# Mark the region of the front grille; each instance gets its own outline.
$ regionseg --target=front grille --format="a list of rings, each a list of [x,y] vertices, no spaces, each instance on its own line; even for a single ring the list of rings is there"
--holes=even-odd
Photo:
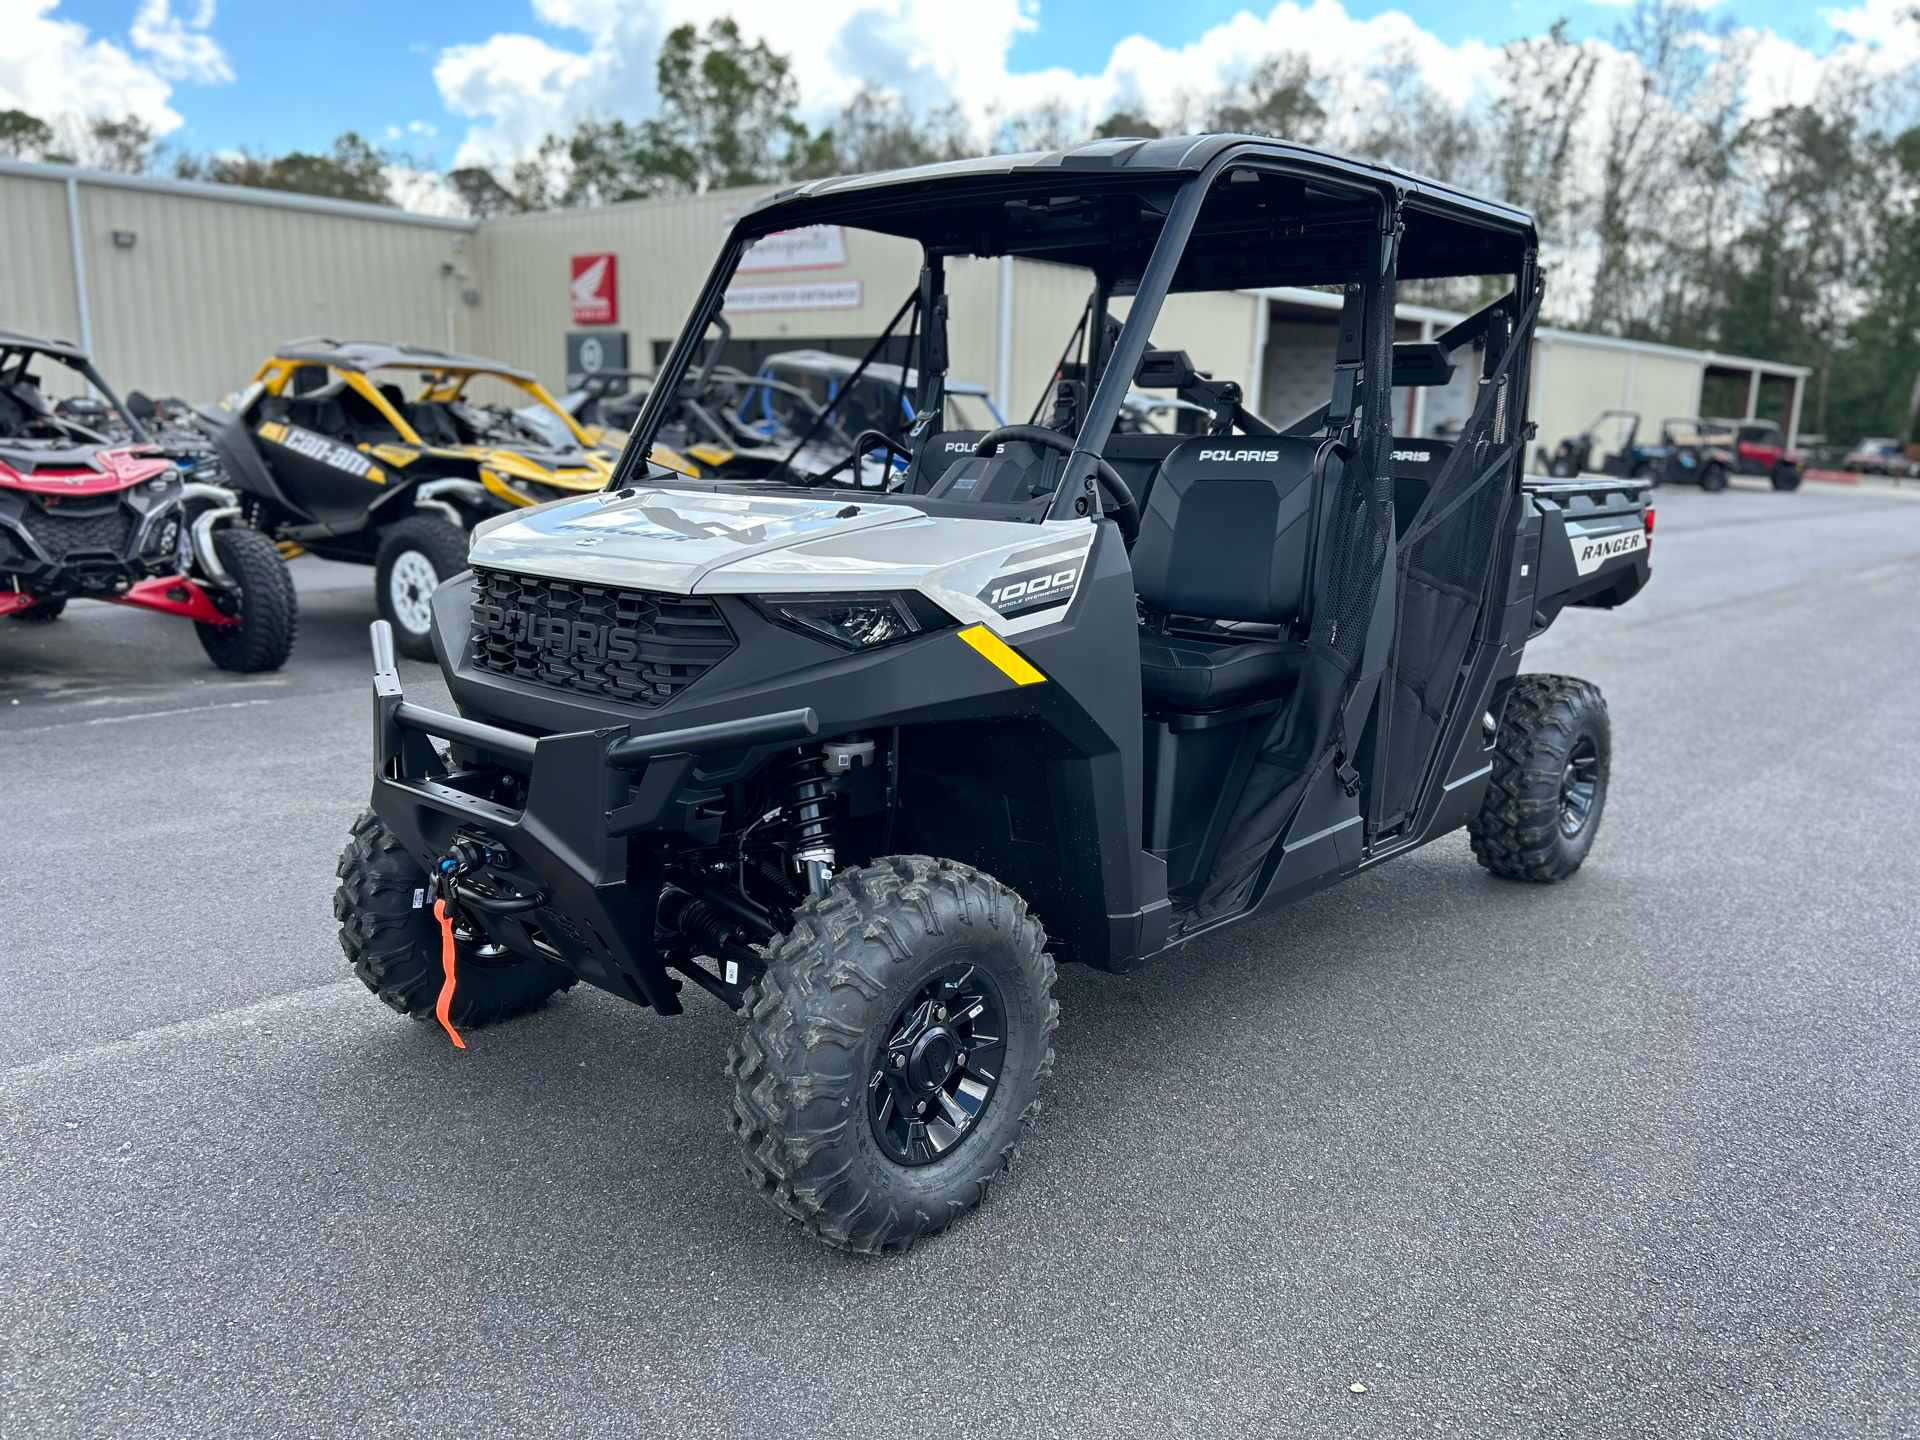
[[[661,707],[732,652],[737,643],[712,599],[629,590],[476,569],[470,636],[477,669],[583,695],[651,708]]]
[[[23,509],[22,524],[40,546],[57,562],[79,551],[103,551],[117,557],[124,555],[136,518],[131,509],[123,505],[99,514],[74,515],[51,512],[30,503]]]

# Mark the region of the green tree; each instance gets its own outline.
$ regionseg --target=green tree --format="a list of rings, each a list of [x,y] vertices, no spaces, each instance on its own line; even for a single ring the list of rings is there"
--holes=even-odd
[[[517,213],[528,207],[522,205],[518,196],[504,185],[486,168],[478,166],[456,168],[447,174],[446,179],[470,214],[478,218],[490,218],[505,214]]]
[[[1158,138],[1163,132],[1149,120],[1130,110],[1116,110],[1093,129],[1093,138],[1100,139],[1124,137],[1147,138]]]
[[[85,140],[86,162],[94,168],[130,173],[144,173],[154,160],[158,147],[150,127],[136,117],[129,115],[118,118],[97,117],[87,122]]]
[[[955,104],[938,107],[923,119],[916,117],[898,94],[867,82],[844,108],[831,128],[815,140],[816,158],[829,161],[827,169],[814,168],[809,174],[841,173],[846,174],[869,173],[960,158],[972,152],[963,117]],[[820,157],[816,151],[820,141],[826,141],[827,154]]]
[[[1544,237],[1563,240],[1579,200],[1573,181],[1577,131],[1586,114],[1597,67],[1595,55],[1568,38],[1568,21],[1557,20],[1546,35],[1504,45],[1499,66],[1499,90],[1486,121],[1493,153],[1490,180],[1500,198],[1532,213]]]
[[[664,42],[655,68],[662,106],[659,116],[641,124],[644,169],[676,187],[693,191],[756,184],[784,178],[819,162],[826,153],[796,116],[799,96],[789,60],[761,41],[747,46],[732,18],[714,20],[703,35],[691,23],[674,28]]]
[[[1270,135],[1310,144],[1319,137],[1328,116],[1323,102],[1324,82],[1305,56],[1287,51],[1266,57],[1243,79],[1227,87],[1215,100],[1204,126],[1207,131]]]
[[[175,165],[176,175],[219,183],[300,193],[385,205],[393,204],[385,172],[393,158],[350,129],[338,136],[327,154],[293,151],[272,158],[245,153],[204,157],[182,155]]]
[[[0,153],[15,159],[41,159],[54,142],[54,132],[48,124],[31,114],[19,109],[0,110]]]

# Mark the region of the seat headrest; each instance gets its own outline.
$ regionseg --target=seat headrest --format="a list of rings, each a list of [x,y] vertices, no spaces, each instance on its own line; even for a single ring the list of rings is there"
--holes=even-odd
[[[1284,624],[1299,616],[1305,593],[1311,474],[1321,442],[1305,437],[1201,437],[1181,443],[1164,461],[1150,493],[1132,557],[1136,588],[1145,604],[1166,614]]]

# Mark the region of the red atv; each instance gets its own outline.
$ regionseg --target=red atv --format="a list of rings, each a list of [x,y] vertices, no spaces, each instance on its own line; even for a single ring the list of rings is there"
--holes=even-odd
[[[1741,421],[1725,419],[1711,419],[1706,424],[1725,428],[1736,435],[1734,473],[1768,478],[1775,490],[1794,490],[1800,485],[1804,465],[1804,454],[1789,447],[1779,424],[1768,420]]]
[[[50,621],[59,616],[69,599],[84,598],[142,607],[192,619],[205,652],[223,669],[247,672],[277,669],[291,650],[298,620],[294,587],[276,545],[263,533],[235,524],[242,512],[233,491],[197,478],[211,467],[208,449],[188,442],[157,443],[137,413],[121,403],[81,349],[65,342],[0,331],[0,614],[18,621]],[[41,357],[64,366],[91,385],[120,442],[77,418],[84,407],[67,404],[65,415],[49,403],[31,366]]]

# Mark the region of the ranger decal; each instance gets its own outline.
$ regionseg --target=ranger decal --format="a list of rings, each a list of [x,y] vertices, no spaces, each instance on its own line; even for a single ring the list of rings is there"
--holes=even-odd
[[[1592,573],[1608,560],[1643,550],[1646,545],[1646,531],[1642,524],[1634,528],[1609,534],[1593,536],[1569,532],[1577,573],[1582,576]]]

